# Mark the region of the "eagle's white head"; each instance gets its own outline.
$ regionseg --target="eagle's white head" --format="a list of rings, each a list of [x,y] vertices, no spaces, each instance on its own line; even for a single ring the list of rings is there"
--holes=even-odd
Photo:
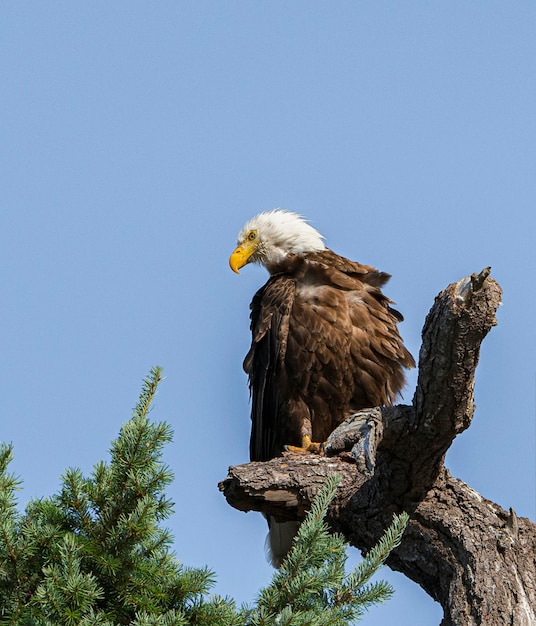
[[[322,235],[310,225],[306,221],[303,217],[295,213],[281,209],[276,209],[259,214],[247,222],[239,233],[237,241],[237,247],[232,254],[229,261],[232,270],[238,273],[240,268],[251,262],[261,263],[268,268],[280,262],[290,253],[296,254],[325,250]]]

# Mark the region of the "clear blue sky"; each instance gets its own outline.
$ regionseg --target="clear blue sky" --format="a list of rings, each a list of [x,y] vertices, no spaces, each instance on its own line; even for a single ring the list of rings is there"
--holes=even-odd
[[[177,507],[169,525],[175,534],[177,555],[188,565],[208,565],[218,573],[217,591],[248,602],[272,576],[263,554],[265,524],[260,515],[239,513],[228,506],[216,487],[230,465],[247,462],[249,427],[248,390],[241,363],[249,344],[248,303],[266,277],[262,268],[247,267],[236,277],[226,264],[240,226],[256,212],[280,206],[306,215],[335,251],[393,274],[387,292],[407,318],[401,329],[409,348],[417,356],[423,320],[437,293],[448,284],[489,264],[505,292],[498,325],[484,342],[477,377],[476,416],[470,429],[456,440],[446,459],[450,470],[488,498],[535,519],[535,398],[536,66],[536,5],[532,2],[501,3],[213,1],[7,2],[0,5],[0,139],[1,439],[15,443],[14,471],[25,480],[19,501],[56,492],[63,469],[74,465],[89,473],[130,415],[144,377],[153,364],[163,365],[166,374],[152,415],[173,425],[176,436],[165,457],[178,476],[169,492]],[[386,569],[383,574],[398,588],[394,600],[370,611],[363,623],[426,626],[440,622],[441,609],[414,584]],[[405,397],[411,402],[415,380],[412,376]]]

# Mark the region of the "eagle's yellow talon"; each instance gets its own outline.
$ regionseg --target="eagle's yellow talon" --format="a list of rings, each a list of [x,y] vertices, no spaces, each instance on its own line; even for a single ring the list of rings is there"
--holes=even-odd
[[[323,454],[325,445],[325,442],[321,443],[313,442],[308,435],[302,438],[302,446],[295,446],[289,445],[285,446],[285,449],[290,452],[294,452],[306,454],[308,453],[319,454]]]

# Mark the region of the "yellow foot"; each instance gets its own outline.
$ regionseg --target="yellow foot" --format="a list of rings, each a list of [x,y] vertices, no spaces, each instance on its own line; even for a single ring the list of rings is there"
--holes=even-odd
[[[309,453],[320,454],[324,454],[325,442],[322,443],[312,442],[309,436],[304,436],[302,439],[302,447],[289,445],[285,446],[285,450],[290,452],[294,452],[306,454]]]

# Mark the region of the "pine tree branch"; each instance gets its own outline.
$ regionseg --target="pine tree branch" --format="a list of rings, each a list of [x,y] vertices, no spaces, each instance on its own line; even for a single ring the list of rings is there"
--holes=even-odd
[[[379,543],[355,571],[347,575],[345,571],[346,547],[341,535],[331,535],[325,522],[325,516],[341,482],[339,474],[330,474],[312,502],[310,509],[300,527],[291,550],[274,576],[271,585],[261,591],[256,608],[249,611],[244,622],[245,626],[284,624],[288,626],[346,626],[362,615],[365,609],[388,598],[393,591],[386,582],[368,583],[369,579],[381,565],[391,550],[398,545],[407,524],[407,514],[396,518]]]

